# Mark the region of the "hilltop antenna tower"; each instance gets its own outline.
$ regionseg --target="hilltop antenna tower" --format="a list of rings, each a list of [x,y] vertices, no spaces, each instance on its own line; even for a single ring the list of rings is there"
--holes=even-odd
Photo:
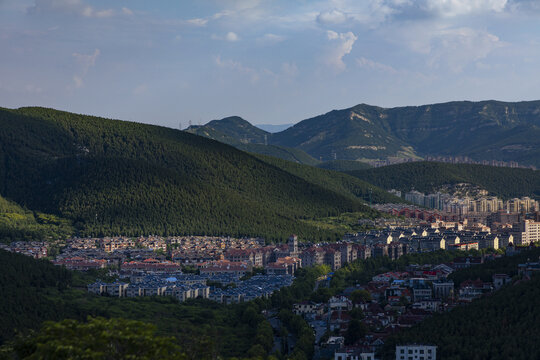
[[[264,136],[265,146],[269,145],[268,144],[267,137],[266,133]]]

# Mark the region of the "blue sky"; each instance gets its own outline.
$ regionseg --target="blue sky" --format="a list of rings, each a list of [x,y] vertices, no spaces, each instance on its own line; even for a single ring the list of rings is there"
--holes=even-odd
[[[511,101],[540,99],[540,1],[532,0],[253,0],[143,1],[136,0],[100,1],[78,0],[0,0],[0,107],[14,107],[36,105],[82,113],[175,127],[201,123],[231,115],[239,115],[253,123],[291,123],[335,109],[362,103],[388,107],[461,100],[493,99]]]

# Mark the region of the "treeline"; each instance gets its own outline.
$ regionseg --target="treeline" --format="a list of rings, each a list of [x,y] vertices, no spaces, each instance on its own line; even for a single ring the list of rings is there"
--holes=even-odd
[[[396,189],[404,192],[413,189],[426,193],[431,192],[444,185],[462,183],[470,183],[488,191],[491,195],[495,195],[505,199],[516,197],[529,196],[540,200],[540,171],[528,169],[497,167],[469,164],[453,164],[434,162],[414,162],[364,170],[352,171],[347,173],[385,189]]]
[[[71,220],[78,235],[93,235],[200,234],[204,235],[261,236],[271,240],[281,240],[294,233],[307,240],[326,241],[341,238],[342,232],[324,230],[298,220],[339,215],[345,212],[362,212],[375,217],[378,213],[365,206],[369,185],[352,177],[310,167],[296,167],[294,163],[274,161],[270,158],[260,159],[223,144],[176,130],[155,126],[111,120],[40,108],[23,108],[16,110],[0,109],[0,194],[30,209],[53,214]],[[393,197],[374,187],[373,193],[374,201],[384,201]]]

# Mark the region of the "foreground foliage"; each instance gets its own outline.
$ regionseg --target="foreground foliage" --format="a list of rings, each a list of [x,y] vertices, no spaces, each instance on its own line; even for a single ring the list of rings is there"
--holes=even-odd
[[[34,336],[17,341],[13,347],[13,358],[18,359],[146,359],[182,360],[186,358],[173,337],[166,337],[156,336],[156,330],[155,326],[138,321],[119,319],[89,318],[87,322],[83,323],[73,320],[65,320],[56,323],[52,322],[45,323],[42,329]]]

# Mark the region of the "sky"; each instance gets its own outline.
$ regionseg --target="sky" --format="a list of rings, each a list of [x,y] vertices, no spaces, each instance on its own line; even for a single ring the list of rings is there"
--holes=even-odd
[[[277,124],[294,123],[329,111],[364,103],[385,107],[417,105],[459,100],[487,100],[517,101],[540,99],[540,0],[175,0],[148,1],[144,0],[0,0],[0,107],[42,106],[80,113],[161,125],[177,128],[234,115],[238,115],[255,124]]]

